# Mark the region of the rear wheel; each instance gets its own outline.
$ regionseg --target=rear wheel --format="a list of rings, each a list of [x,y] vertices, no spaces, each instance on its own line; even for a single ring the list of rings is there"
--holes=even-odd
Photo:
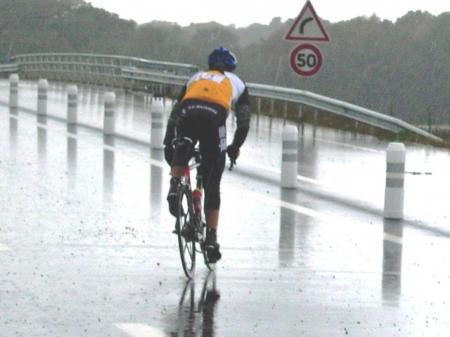
[[[195,244],[195,240],[188,239],[182,234],[186,233],[186,229],[190,227],[190,225],[194,224],[194,218],[192,200],[192,194],[187,186],[181,185],[178,194],[178,211],[176,225],[176,230],[178,238],[179,249],[183,270],[188,278],[193,278],[195,270],[195,259],[196,255]]]

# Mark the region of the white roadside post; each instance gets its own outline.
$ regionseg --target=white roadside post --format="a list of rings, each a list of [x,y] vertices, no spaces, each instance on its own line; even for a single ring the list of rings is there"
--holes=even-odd
[[[114,135],[115,133],[115,111],[116,97],[115,93],[111,92],[107,92],[104,96],[104,135]]]
[[[77,86],[73,85],[71,85],[67,87],[68,102],[67,100],[67,123],[70,124],[77,124],[78,102],[78,90]]]
[[[281,184],[283,188],[296,188],[297,186],[298,153],[298,132],[297,128],[293,125],[285,125],[283,129],[282,142],[282,157],[281,180]]]
[[[164,108],[163,103],[161,99],[153,99],[151,106],[151,149],[163,149],[163,118]]]
[[[385,198],[384,209],[384,218],[389,219],[403,219],[404,199],[404,183],[406,150],[403,143],[390,143],[388,146],[386,156],[387,161],[386,178]]]
[[[19,76],[16,74],[11,74],[9,80],[10,78],[10,94],[9,107],[12,109],[17,109],[18,107],[18,97],[19,87],[18,89],[19,83]]]
[[[46,116],[47,114],[47,99],[48,87],[49,85],[47,80],[45,79],[40,79],[38,83],[38,99],[37,110],[37,114],[40,115]]]

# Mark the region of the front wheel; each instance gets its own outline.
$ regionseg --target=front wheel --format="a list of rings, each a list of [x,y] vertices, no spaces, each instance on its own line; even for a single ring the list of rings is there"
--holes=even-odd
[[[179,250],[183,269],[186,275],[189,279],[193,278],[195,270],[195,259],[196,255],[195,242],[192,238],[186,238],[186,234],[194,223],[194,219],[192,199],[192,195],[189,188],[187,186],[181,185],[178,194],[178,208],[176,226],[176,230],[178,238]]]

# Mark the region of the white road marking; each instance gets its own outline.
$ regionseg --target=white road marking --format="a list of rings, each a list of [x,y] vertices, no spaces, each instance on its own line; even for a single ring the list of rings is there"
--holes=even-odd
[[[355,149],[374,153],[380,153],[384,152],[383,150],[379,150],[372,148],[348,144],[335,141],[332,141],[317,137],[312,137],[311,140],[313,140],[324,143],[327,143],[340,146],[342,147]],[[270,132],[270,128],[260,127],[255,126],[253,129],[263,131]],[[299,135],[299,139],[303,138],[306,139],[310,139],[305,136]],[[282,131],[281,130],[280,135],[282,135]]]
[[[364,147],[360,146],[342,143],[334,141],[327,140],[315,137],[314,139],[321,142],[336,145],[343,147],[355,149],[364,151],[368,152],[377,153],[381,153],[385,151]],[[303,136],[302,136],[299,138],[307,138]]]
[[[9,251],[10,249],[6,246],[5,246],[0,243],[0,252],[3,251]]]
[[[266,203],[291,210],[298,213],[321,220],[330,221],[332,216],[328,216],[322,213],[316,211],[312,209],[302,206],[288,202],[259,193],[246,191],[245,194],[252,194],[253,199],[259,200]],[[334,217],[334,221],[336,221],[336,217]]]
[[[384,235],[384,241],[387,241],[401,245],[403,244],[403,238],[399,236],[393,235],[385,232]]]
[[[248,166],[252,166],[258,170],[260,171],[264,171],[279,175],[281,176],[281,170],[273,169],[275,168],[265,167],[260,165],[256,165],[252,163],[247,163],[246,161],[245,165]],[[297,175],[297,180],[303,181],[311,184],[318,185],[325,187],[325,186],[315,179],[300,175]]]
[[[154,327],[149,326],[144,324],[134,323],[116,323],[115,326],[127,334],[133,337],[167,337],[168,335],[162,331]]]

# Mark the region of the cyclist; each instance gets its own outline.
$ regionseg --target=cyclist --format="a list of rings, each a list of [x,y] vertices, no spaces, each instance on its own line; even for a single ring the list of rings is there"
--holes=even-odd
[[[223,46],[213,50],[208,57],[209,70],[196,73],[185,84],[169,118],[164,140],[166,161],[171,165],[171,178],[168,196],[169,209],[172,215],[176,216],[177,208],[177,201],[176,194],[184,168],[190,157],[190,153],[198,140],[202,159],[200,171],[203,177],[203,184],[205,193],[204,210],[208,229],[205,244],[210,262],[215,262],[221,258],[217,236],[220,202],[220,183],[225,164],[225,152],[229,157],[233,165],[240,153],[240,149],[246,138],[249,130],[250,114],[249,94],[246,85],[238,76],[233,73],[237,65],[237,60],[234,54]],[[226,133],[226,118],[233,107],[235,111],[237,126],[231,145],[227,146]]]

